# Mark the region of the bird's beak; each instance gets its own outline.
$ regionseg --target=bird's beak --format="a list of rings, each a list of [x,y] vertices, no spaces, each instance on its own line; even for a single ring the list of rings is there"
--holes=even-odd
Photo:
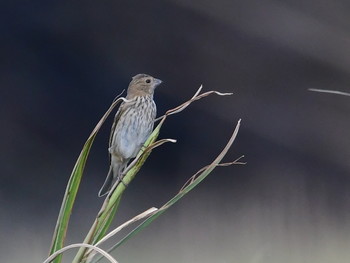
[[[154,78],[155,87],[156,86],[157,86],[161,84],[163,82],[159,79]]]

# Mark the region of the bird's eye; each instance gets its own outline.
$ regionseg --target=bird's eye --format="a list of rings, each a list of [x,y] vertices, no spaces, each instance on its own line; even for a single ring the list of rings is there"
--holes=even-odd
[[[146,79],[146,83],[151,83],[151,79]]]

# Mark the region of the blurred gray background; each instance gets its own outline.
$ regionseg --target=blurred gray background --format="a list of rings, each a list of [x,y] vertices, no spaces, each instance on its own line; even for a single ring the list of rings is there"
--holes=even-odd
[[[174,195],[188,178],[200,168],[213,160],[226,143],[238,119],[243,119],[237,139],[224,161],[231,161],[244,154],[247,165],[216,169],[203,183],[144,231],[113,254],[119,262],[270,262],[350,262],[350,144],[350,97],[309,92],[310,88],[350,91],[350,2],[343,0],[328,1],[288,0],[284,1],[250,0],[186,1],[182,0],[150,1],[63,1],[2,1],[0,11],[1,49],[0,88],[1,139],[0,216],[0,262],[42,262],[46,257],[66,184],[76,159],[86,139],[115,96],[126,88],[132,76],[138,73],[148,73],[164,81],[155,94],[159,115],[188,99],[202,83],[205,91],[216,90],[235,93],[230,97],[209,97],[193,104],[184,112],[168,119],[159,137],[178,139],[176,144],[168,144],[155,150],[142,170],[126,191],[114,226],[153,206],[159,207]],[[108,170],[107,144],[112,118],[109,118],[94,142],[71,221],[66,244],[82,241],[103,201],[96,196]],[[71,260],[69,255],[64,258],[66,263]]]

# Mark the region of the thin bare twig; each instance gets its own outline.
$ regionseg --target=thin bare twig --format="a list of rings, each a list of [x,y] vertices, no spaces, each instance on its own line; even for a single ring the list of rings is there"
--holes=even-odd
[[[350,93],[340,91],[332,90],[316,89],[310,88],[307,90],[311,91],[323,93],[335,94],[337,95],[350,96]]]

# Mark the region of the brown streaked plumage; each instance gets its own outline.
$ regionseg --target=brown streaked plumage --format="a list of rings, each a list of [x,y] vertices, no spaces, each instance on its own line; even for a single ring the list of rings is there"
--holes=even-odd
[[[130,159],[135,157],[153,130],[154,122],[156,115],[156,106],[153,98],[154,90],[162,81],[146,74],[138,74],[132,78],[127,91],[126,101],[121,104],[115,116],[114,122],[112,126],[109,143],[110,163],[110,168],[106,179],[98,195],[102,196],[108,193],[116,180],[120,181],[123,175],[123,171],[127,165]]]

